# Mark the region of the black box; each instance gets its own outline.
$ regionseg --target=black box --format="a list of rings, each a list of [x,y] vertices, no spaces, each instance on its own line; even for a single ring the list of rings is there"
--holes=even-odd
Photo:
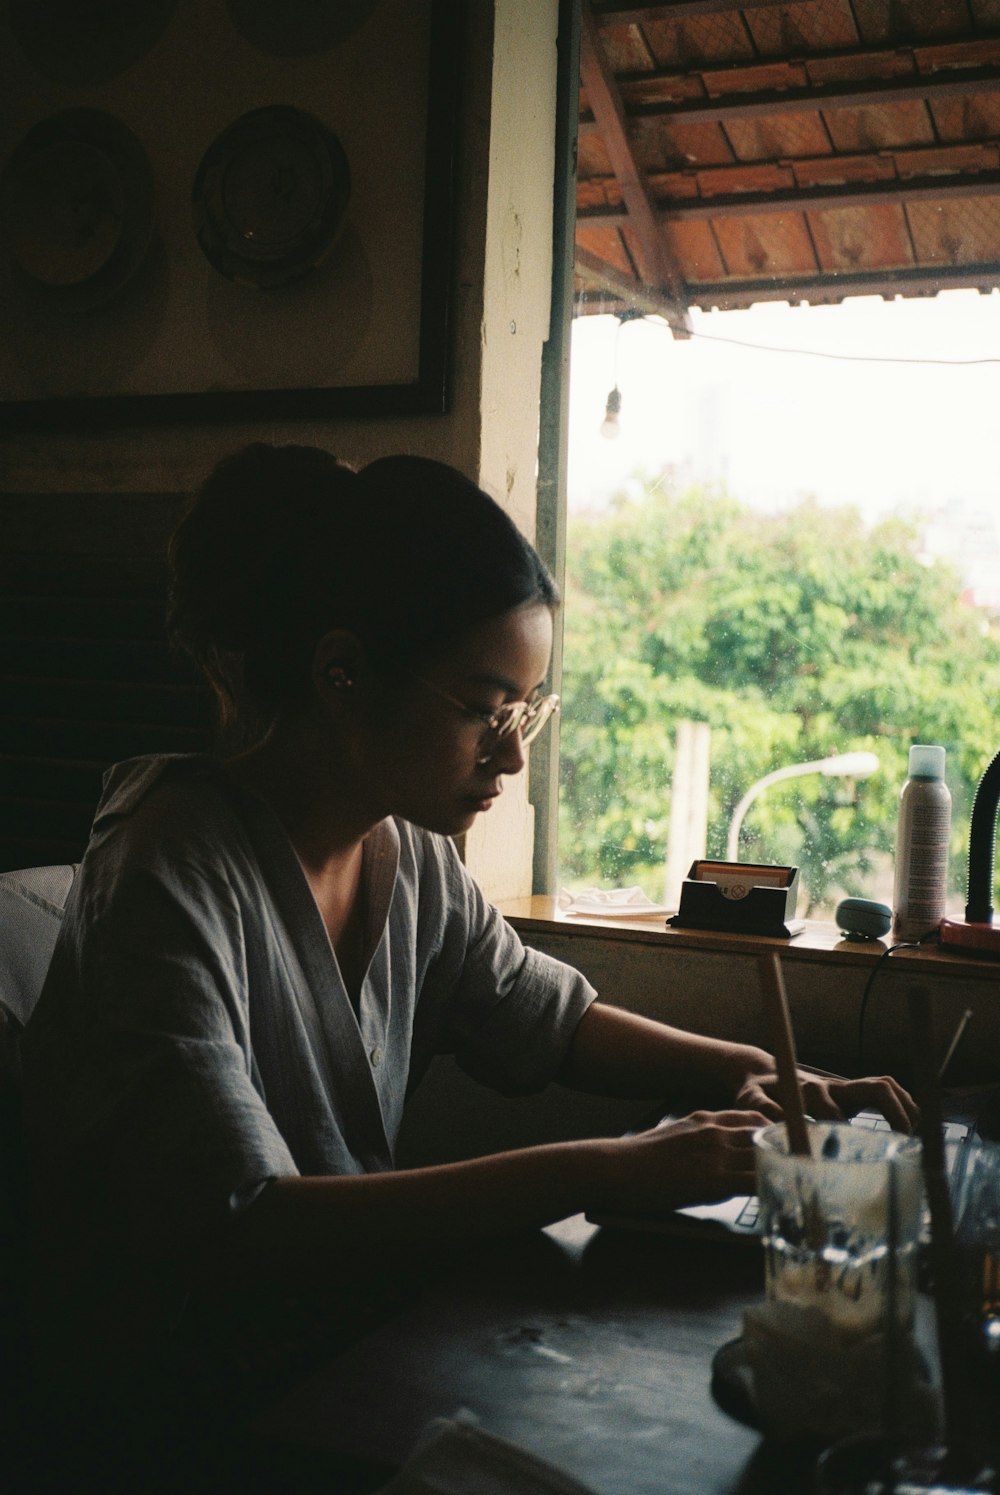
[[[672,927],[747,933],[788,938],[799,932],[804,921],[795,921],[799,876],[797,867],[708,861],[695,861],[682,885],[679,911],[665,922]]]

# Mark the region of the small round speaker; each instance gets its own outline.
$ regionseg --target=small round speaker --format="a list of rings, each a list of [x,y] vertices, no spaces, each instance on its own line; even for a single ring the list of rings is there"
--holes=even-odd
[[[846,938],[858,940],[877,940],[889,932],[892,920],[892,910],[883,903],[862,898],[849,897],[841,901],[836,908],[835,919],[838,927]]]

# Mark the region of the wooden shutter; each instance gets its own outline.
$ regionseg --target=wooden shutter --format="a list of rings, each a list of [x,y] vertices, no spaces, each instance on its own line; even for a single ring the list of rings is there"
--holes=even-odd
[[[140,753],[202,750],[209,744],[209,703],[190,666],[170,651],[164,633],[167,539],[186,502],[183,494],[6,494],[0,500],[0,870],[81,860],[104,772],[110,764]]]

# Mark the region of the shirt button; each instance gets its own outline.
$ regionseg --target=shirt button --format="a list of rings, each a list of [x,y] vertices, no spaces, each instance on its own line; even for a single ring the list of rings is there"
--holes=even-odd
[[[373,1067],[378,1067],[381,1063],[384,1056],[383,1049],[379,1046],[375,1046],[370,1052],[370,1059]]]

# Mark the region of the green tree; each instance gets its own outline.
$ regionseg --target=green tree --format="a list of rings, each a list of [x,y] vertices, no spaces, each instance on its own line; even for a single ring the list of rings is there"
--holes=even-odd
[[[964,603],[953,569],[920,556],[917,526],[894,518],[869,529],[854,508],[826,509],[809,500],[782,514],[761,515],[720,492],[674,489],[662,480],[646,483],[640,498],[619,497],[607,513],[573,522],[567,558],[560,846],[564,881],[642,884],[654,898],[662,895],[676,723],[684,717],[711,726],[709,856],[724,856],[731,811],[748,787],[776,767],[864,748],[878,755],[880,772],[860,782],[809,776],[776,785],[753,804],[741,840],[741,857],[800,866],[807,912],[828,911],[842,895],[887,896],[899,794],[912,742],[944,744],[954,802],[952,888],[964,893],[969,813],[976,783],[1000,742],[996,695],[1000,672],[1000,639],[983,612]]]

